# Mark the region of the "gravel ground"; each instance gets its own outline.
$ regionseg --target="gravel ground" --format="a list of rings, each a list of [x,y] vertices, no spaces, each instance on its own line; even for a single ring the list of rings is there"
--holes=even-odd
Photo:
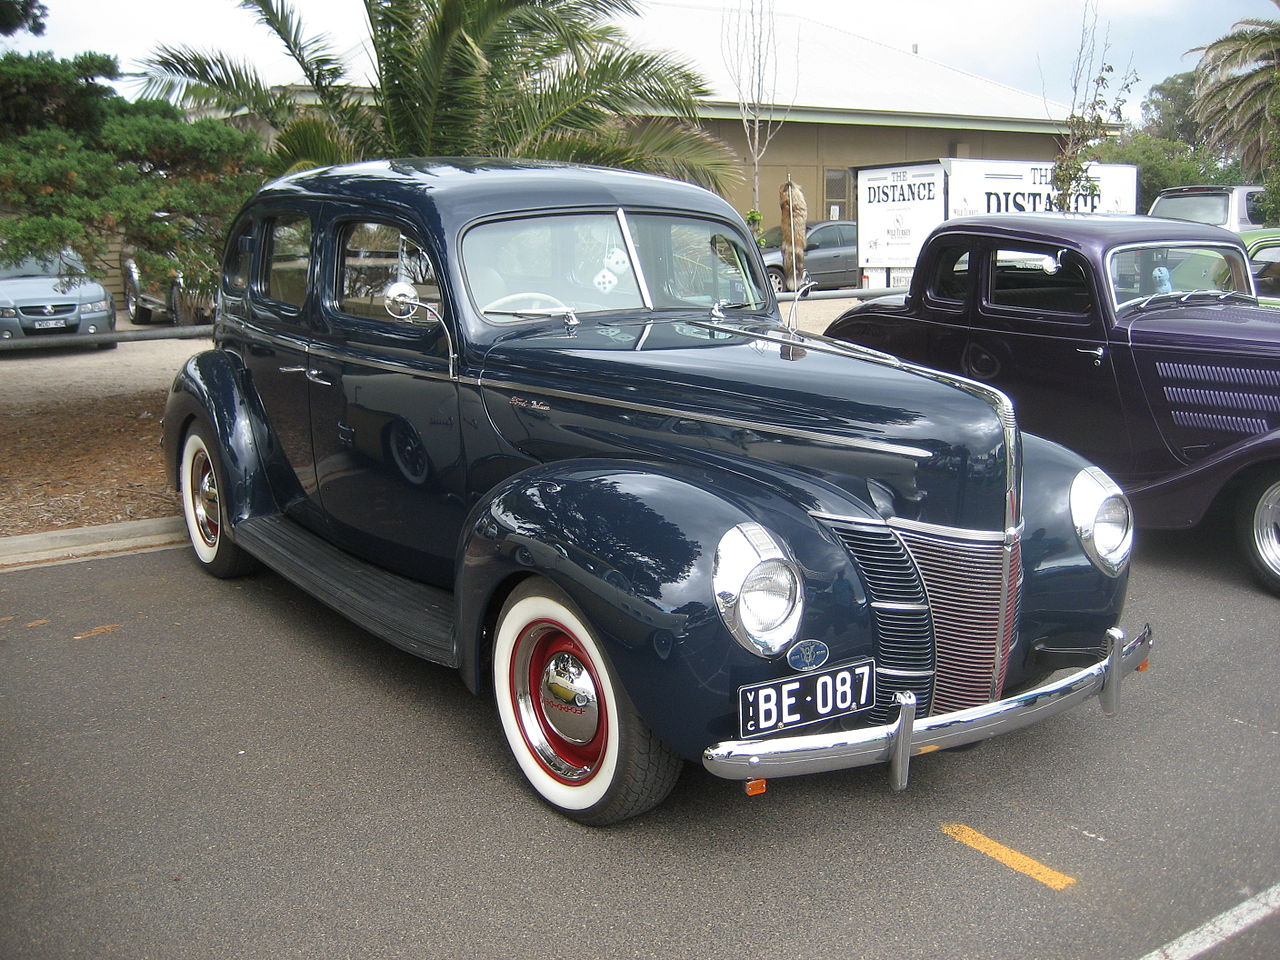
[[[211,344],[202,340],[157,340],[121,343],[115,350],[60,348],[0,352],[0,530],[0,537],[176,515],[179,506],[164,474],[159,438],[164,399],[174,375],[186,358]],[[798,326],[817,333],[850,304],[849,300],[816,300],[800,304]],[[126,321],[119,328],[132,329]]]

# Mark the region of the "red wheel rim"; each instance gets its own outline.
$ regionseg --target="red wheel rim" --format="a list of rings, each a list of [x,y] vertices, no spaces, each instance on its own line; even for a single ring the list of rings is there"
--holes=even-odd
[[[564,784],[581,785],[590,781],[599,772],[608,744],[608,725],[607,702],[598,695],[603,688],[593,656],[568,628],[552,620],[537,620],[525,626],[516,640],[510,667],[510,694],[515,715],[526,746],[549,776]],[[545,680],[552,663],[581,668],[580,691],[591,689],[593,703],[569,702],[562,696],[548,696]],[[591,714],[595,717],[594,732],[587,738],[566,736],[565,729],[588,726]]]

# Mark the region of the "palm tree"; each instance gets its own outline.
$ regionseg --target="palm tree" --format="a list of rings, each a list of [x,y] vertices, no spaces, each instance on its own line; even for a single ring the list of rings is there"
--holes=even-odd
[[[1280,20],[1246,19],[1235,23],[1232,32],[1205,46],[1192,50],[1203,54],[1196,68],[1196,96],[1192,112],[1205,134],[1208,146],[1224,154],[1239,153],[1243,170],[1251,176],[1263,170],[1269,142],[1276,129],[1280,104]],[[1271,1],[1280,7],[1280,0]]]
[[[604,164],[667,174],[721,190],[739,177],[729,149],[697,127],[696,102],[708,93],[704,80],[688,65],[669,55],[634,50],[612,19],[636,13],[634,0],[363,0],[369,29],[367,48],[374,66],[369,86],[353,86],[346,66],[324,37],[308,37],[288,0],[240,0],[279,39],[305,78],[301,94],[267,87],[252,66],[222,53],[203,53],[187,47],[160,46],[146,62],[143,95],[250,116],[267,122],[275,133],[274,153],[280,172],[339,162],[385,156],[514,156]]]

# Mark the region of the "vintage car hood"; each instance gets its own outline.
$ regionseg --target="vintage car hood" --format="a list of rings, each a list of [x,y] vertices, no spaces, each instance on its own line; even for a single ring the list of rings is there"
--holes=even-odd
[[[523,334],[496,343],[486,355],[481,379],[490,418],[507,441],[539,460],[604,455],[713,460],[731,469],[759,471],[762,460],[773,478],[819,511],[846,509],[849,497],[907,519],[972,529],[1003,530],[1007,522],[1008,484],[1017,482],[1018,442],[1010,411],[995,391],[932,371],[907,367],[896,359],[812,336],[789,344],[785,331],[773,324],[734,325],[697,320],[582,326],[571,337],[561,330]]]
[[[1198,351],[1222,350],[1274,357],[1280,357],[1280,310],[1233,301],[1201,303],[1193,300],[1188,304],[1149,307],[1145,309],[1131,308],[1123,312],[1119,318],[1122,326],[1127,327],[1132,344],[1159,347],[1184,347]]]
[[[1122,318],[1128,330],[1134,361],[1153,419],[1170,453],[1183,464],[1201,460],[1251,437],[1280,429],[1280,309],[1227,302],[1188,309],[1130,311]]]

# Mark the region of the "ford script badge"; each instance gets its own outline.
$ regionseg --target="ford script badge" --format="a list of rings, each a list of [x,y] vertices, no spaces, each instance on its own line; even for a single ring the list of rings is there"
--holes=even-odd
[[[788,652],[787,659],[790,666],[799,671],[811,671],[821,666],[829,659],[829,649],[825,643],[818,640],[809,639],[797,642]]]

